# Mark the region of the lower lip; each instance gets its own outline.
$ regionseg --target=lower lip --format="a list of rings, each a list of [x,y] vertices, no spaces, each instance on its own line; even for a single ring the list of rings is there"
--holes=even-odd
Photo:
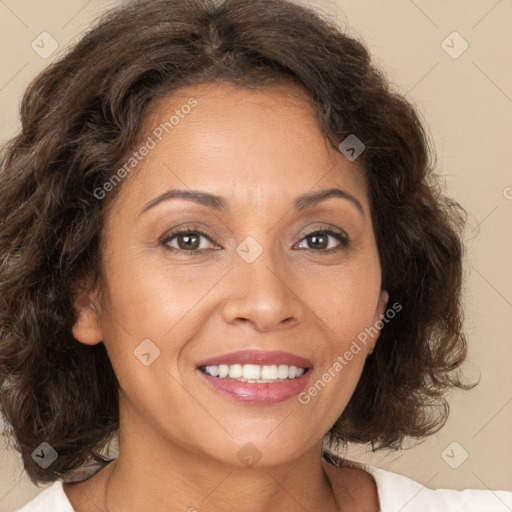
[[[237,401],[250,404],[270,404],[282,402],[295,396],[303,391],[309,379],[310,369],[301,376],[297,378],[284,380],[280,382],[268,383],[247,383],[239,381],[235,379],[214,377],[205,373],[198,369],[197,370],[206,381],[215,389],[219,392]]]

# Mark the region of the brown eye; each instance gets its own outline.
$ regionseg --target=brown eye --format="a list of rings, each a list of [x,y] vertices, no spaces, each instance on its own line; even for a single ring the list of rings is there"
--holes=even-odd
[[[301,248],[307,249],[319,252],[329,253],[335,251],[348,247],[348,237],[342,233],[329,229],[327,230],[318,230],[309,234],[303,238],[299,245],[299,246],[307,242],[307,247],[302,246]]]
[[[200,247],[201,239],[200,241],[202,235],[195,234],[191,234],[187,233],[188,234],[180,234],[175,237],[178,243],[178,248],[185,250],[196,250]]]
[[[309,246],[316,249],[327,249],[329,244],[329,236],[326,234],[320,233],[322,234],[317,234],[309,235],[307,238]]]
[[[211,245],[213,245],[209,237],[202,231],[195,229],[183,229],[168,233],[160,243],[171,250],[191,254],[196,254],[212,248]]]

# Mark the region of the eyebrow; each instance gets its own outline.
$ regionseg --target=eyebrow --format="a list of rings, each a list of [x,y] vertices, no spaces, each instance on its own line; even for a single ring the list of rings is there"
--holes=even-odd
[[[156,197],[147,203],[139,214],[139,216],[145,212],[155,207],[162,202],[176,198],[192,201],[212,209],[220,211],[225,211],[229,210],[227,201],[221,197],[204,192],[193,190],[187,191],[183,190],[171,189]],[[347,192],[338,188],[332,188],[312,194],[304,194],[297,197],[294,201],[294,207],[296,211],[302,211],[316,205],[320,202],[329,198],[336,197],[344,199],[353,204],[364,217],[364,210],[359,200]]]

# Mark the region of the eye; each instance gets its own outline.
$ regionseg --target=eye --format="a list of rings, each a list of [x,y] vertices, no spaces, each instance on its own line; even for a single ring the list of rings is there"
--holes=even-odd
[[[314,251],[314,252],[329,253],[344,249],[349,246],[349,240],[347,235],[342,232],[335,231],[332,229],[323,229],[314,231],[305,236],[299,244],[299,248],[301,248]],[[303,247],[305,243],[310,247]]]
[[[166,234],[160,243],[169,249],[186,254],[198,254],[212,248],[211,245],[214,245],[208,235],[200,229],[189,226],[185,228],[177,229]]]
[[[160,243],[168,249],[172,251],[187,255],[198,255],[208,250],[218,249],[207,234],[199,228],[192,226],[176,229],[166,234],[163,238]],[[327,229],[316,230],[306,235],[298,244],[298,248],[307,250],[323,254],[334,252],[348,248],[349,244],[349,238],[344,232],[338,231]]]

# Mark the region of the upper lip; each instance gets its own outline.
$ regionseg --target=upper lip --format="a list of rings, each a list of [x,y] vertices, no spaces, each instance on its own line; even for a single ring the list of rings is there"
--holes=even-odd
[[[279,351],[242,350],[221,355],[199,362],[196,367],[212,366],[238,364],[275,365],[282,365],[295,366],[299,368],[311,368],[313,365],[310,360],[287,352]]]

